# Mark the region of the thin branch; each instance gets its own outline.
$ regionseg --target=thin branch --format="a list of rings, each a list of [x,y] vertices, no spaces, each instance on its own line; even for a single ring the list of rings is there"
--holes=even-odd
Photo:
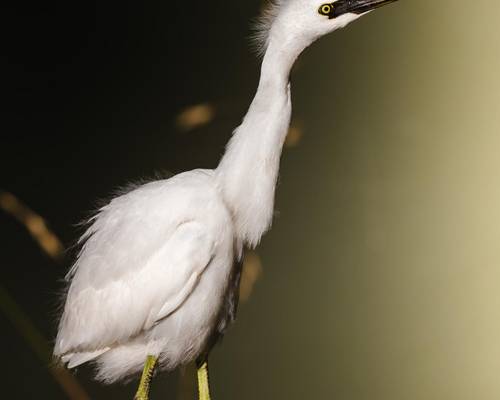
[[[51,363],[50,358],[51,351],[47,341],[17,304],[12,297],[4,287],[0,286],[0,310],[11,322],[20,334],[30,346],[34,352],[44,365],[48,365],[49,371],[71,400],[90,400],[90,398],[83,388],[78,382],[75,377],[66,370]]]
[[[0,285],[0,311],[5,314],[20,334],[26,341],[44,365],[47,365],[50,373],[71,400],[90,400],[89,396],[74,376],[70,374],[67,370],[56,365],[51,362],[51,351],[48,341],[29,319],[6,289]],[[41,248],[50,258],[57,262],[61,260],[64,250],[62,243],[54,233],[48,229],[45,220],[20,201],[11,193],[0,191],[0,208],[20,222],[25,227]]]
[[[64,248],[61,242],[58,238],[47,226],[46,222],[41,216],[37,214],[24,204],[12,194],[8,192],[0,191],[0,208],[12,216],[22,224],[26,228],[33,238],[48,256],[57,261],[61,259],[63,254]]]

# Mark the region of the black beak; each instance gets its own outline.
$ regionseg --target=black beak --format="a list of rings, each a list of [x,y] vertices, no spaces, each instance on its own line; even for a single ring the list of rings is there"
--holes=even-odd
[[[341,15],[348,13],[361,14],[375,9],[387,4],[397,1],[398,0],[340,0],[326,5],[326,8],[324,4],[319,10],[320,14],[327,16],[331,19],[335,18]]]

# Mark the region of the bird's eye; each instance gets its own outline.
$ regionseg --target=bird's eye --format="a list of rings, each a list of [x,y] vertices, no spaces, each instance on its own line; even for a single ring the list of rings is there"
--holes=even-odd
[[[324,4],[320,6],[319,11],[318,9],[319,14],[326,16],[331,17],[331,16],[333,9],[333,5],[331,4]]]

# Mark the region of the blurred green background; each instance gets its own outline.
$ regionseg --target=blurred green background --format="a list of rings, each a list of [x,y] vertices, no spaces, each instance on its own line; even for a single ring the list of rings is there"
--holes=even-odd
[[[249,299],[240,309],[238,321],[212,355],[212,387],[215,400],[236,399],[443,400],[500,399],[500,50],[499,3],[491,0],[461,1],[400,0],[317,42],[302,55],[292,75],[294,132],[283,154],[274,226],[257,250],[264,270]],[[232,129],[238,125],[256,89],[259,64],[249,48],[250,20],[258,15],[261,1],[158,2],[11,4],[4,11],[8,33],[6,87],[10,105],[4,111],[0,185],[42,216],[67,248],[79,235],[74,225],[102,198],[118,186],[164,170],[176,173],[186,169],[215,166]],[[1,284],[18,307],[45,338],[53,338],[61,280],[73,257],[71,252],[58,264],[44,254],[19,222],[7,212],[0,212]],[[3,293],[1,390],[12,399],[68,398],[7,316]],[[176,373],[155,378],[152,399],[194,399],[194,383]],[[104,387],[92,381],[90,368],[81,368],[75,376],[92,399],[132,398],[136,383]],[[184,126],[181,116],[200,103],[206,115],[198,125]]]

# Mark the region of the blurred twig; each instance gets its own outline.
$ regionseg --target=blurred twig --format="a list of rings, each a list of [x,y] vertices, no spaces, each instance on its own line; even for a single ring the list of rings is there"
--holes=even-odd
[[[293,120],[289,128],[289,130],[284,144],[286,148],[287,147],[295,147],[299,145],[302,139],[304,134],[303,124],[300,120],[294,119],[296,120]]]
[[[242,302],[247,302],[253,292],[254,286],[257,281],[261,276],[263,271],[262,264],[260,257],[256,252],[252,251],[247,251],[244,258],[240,288],[240,298]]]
[[[208,103],[204,103],[191,106],[186,108],[179,113],[176,119],[176,124],[179,129],[185,132],[188,132],[205,125],[209,124],[214,118],[216,113],[216,109],[214,105]]]
[[[4,287],[0,286],[0,309],[5,316],[9,319],[21,335],[26,341],[44,365],[48,365],[49,371],[71,400],[90,400],[90,398],[72,374],[63,368],[59,368],[55,365],[51,364],[50,357],[51,351],[48,342],[16,303]]]
[[[60,260],[62,256],[64,248],[61,242],[54,233],[49,230],[44,219],[25,205],[12,194],[4,191],[0,191],[0,208],[18,220],[28,231],[45,253],[55,260]]]
[[[90,398],[74,376],[69,373],[66,369],[60,368],[51,362],[51,350],[47,340],[31,321],[18,305],[10,294],[4,287],[0,286],[0,310],[12,323],[19,333],[26,341],[44,365],[48,366],[50,372],[66,394],[72,400],[90,400]],[[23,224],[45,253],[57,262],[61,260],[64,248],[61,242],[54,233],[49,230],[43,218],[35,213],[29,208],[21,202],[11,193],[0,191],[0,208]]]

